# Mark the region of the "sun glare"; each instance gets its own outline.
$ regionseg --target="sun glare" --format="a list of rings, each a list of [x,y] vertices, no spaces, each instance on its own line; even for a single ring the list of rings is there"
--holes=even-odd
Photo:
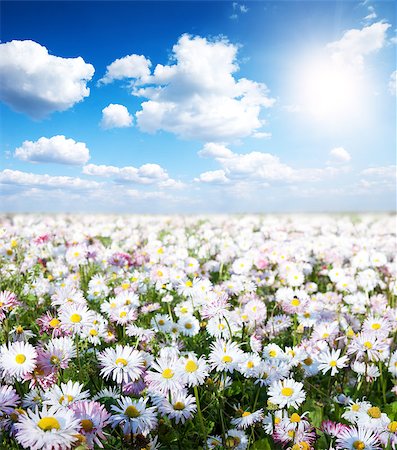
[[[334,62],[331,58],[324,57],[313,59],[304,64],[297,77],[297,81],[298,103],[303,111],[320,120],[335,122],[343,121],[350,118],[354,118],[362,112],[362,95],[363,81],[360,72],[353,67]]]

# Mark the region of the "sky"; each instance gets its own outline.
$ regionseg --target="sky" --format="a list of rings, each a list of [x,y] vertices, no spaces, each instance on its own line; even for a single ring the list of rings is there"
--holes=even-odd
[[[281,1],[191,1],[83,1],[2,1],[0,35],[0,208],[2,212],[173,213],[236,213],[394,211],[396,207],[396,12],[394,1]]]

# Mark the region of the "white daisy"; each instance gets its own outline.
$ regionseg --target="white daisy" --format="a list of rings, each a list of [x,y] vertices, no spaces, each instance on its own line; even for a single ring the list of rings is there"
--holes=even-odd
[[[72,411],[66,409],[61,411],[53,407],[49,408],[49,410],[45,404],[40,412],[37,407],[35,411],[29,410],[24,414],[19,414],[19,421],[15,425],[17,441],[23,448],[33,450],[42,450],[69,449],[76,441],[79,428],[79,421],[74,415]]]
[[[146,407],[147,399],[142,398],[135,400],[128,397],[122,397],[117,401],[117,405],[113,405],[111,408],[116,414],[111,416],[109,420],[113,428],[120,424],[122,427],[124,434],[135,433],[147,434],[148,433],[157,426],[157,420],[155,412],[156,407]]]
[[[0,350],[0,367],[4,372],[4,374],[15,378],[20,382],[23,378],[23,377],[30,373],[35,369],[36,365],[37,353],[35,349],[31,344],[19,341],[14,342],[7,345],[3,344]]]
[[[127,346],[116,345],[116,348],[108,348],[106,349],[98,355],[98,359],[102,368],[100,374],[107,379],[110,377],[119,384],[137,380],[142,374],[144,367],[144,361],[140,352],[127,345]]]
[[[211,367],[211,369],[215,369],[217,372],[222,371],[233,372],[238,366],[242,361],[244,356],[244,352],[240,349],[237,343],[231,341],[219,340],[211,344],[211,351],[209,356],[209,360]]]
[[[278,405],[280,409],[285,407],[289,408],[290,407],[297,408],[305,400],[306,394],[303,389],[303,384],[294,380],[295,379],[290,378],[279,381],[274,382],[270,387],[268,391],[269,401],[274,404]]]
[[[342,430],[336,441],[336,446],[338,449],[349,450],[376,450],[380,449],[380,445],[378,440],[374,432],[368,429],[359,427],[350,427],[350,428]]]
[[[158,408],[160,413],[166,415],[169,419],[174,419],[176,423],[185,423],[188,419],[192,418],[197,409],[194,397],[190,395],[186,395],[183,391],[172,395],[170,400],[163,398],[163,401],[159,404]]]
[[[45,394],[45,399],[43,403],[58,409],[68,407],[77,401],[87,399],[89,396],[89,391],[82,391],[83,385],[77,382],[69,380],[67,383],[63,383],[59,386],[55,385],[47,392]]]
[[[324,374],[331,370],[331,376],[334,376],[341,369],[347,366],[348,357],[344,356],[340,357],[341,350],[339,349],[336,350],[327,348],[326,350],[320,353],[317,357],[318,362],[320,363],[318,367],[320,371]]]

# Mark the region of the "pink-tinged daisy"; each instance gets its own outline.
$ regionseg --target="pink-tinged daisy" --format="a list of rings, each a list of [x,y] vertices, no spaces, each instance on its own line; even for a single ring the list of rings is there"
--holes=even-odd
[[[110,415],[106,410],[104,406],[97,402],[93,401],[87,401],[78,401],[72,404],[71,408],[74,413],[76,418],[80,420],[80,428],[79,432],[85,437],[88,448],[92,450],[96,444],[101,448],[103,448],[103,444],[101,440],[105,442],[106,438],[103,432],[103,428],[107,425]]]
[[[137,380],[142,374],[144,367],[144,360],[140,352],[127,345],[127,346],[116,345],[116,348],[108,348],[101,352],[98,356],[99,363],[102,368],[100,374],[107,379],[110,377],[119,384],[126,383]]]
[[[37,407],[35,411],[27,410],[26,414],[19,415],[19,422],[15,424],[17,441],[23,448],[31,450],[65,450],[71,448],[72,444],[76,442],[79,428],[79,422],[71,410],[65,410],[59,411],[54,408],[48,408],[45,405],[40,412]]]
[[[58,337],[62,336],[66,334],[71,334],[71,332],[64,330],[60,327],[61,323],[60,320],[49,312],[46,313],[46,314],[38,318],[36,321],[40,328],[40,334],[46,333],[54,337]]]
[[[274,404],[278,406],[280,409],[285,407],[290,408],[288,407],[298,408],[301,403],[305,400],[306,394],[303,389],[303,384],[294,380],[295,379],[290,378],[279,381],[274,382],[270,387],[268,391],[269,401]]]
[[[0,385],[0,412],[3,414],[10,414],[14,409],[17,405],[20,400],[20,397],[12,386]]]
[[[157,426],[156,407],[147,407],[147,398],[145,399],[141,398],[137,400],[134,400],[128,397],[122,397],[117,401],[117,405],[112,405],[112,410],[115,414],[110,417],[110,422],[113,428],[120,424],[124,434],[135,433],[147,434],[148,433]]]
[[[326,420],[322,422],[321,427],[321,431],[326,434],[330,435],[332,437],[336,437],[343,433],[341,432],[350,428],[347,425],[329,420]]]
[[[7,291],[1,291],[0,294],[0,322],[4,320],[5,316],[13,309],[20,304],[15,294],[11,292],[6,290]]]
[[[13,377],[19,381],[28,374],[32,372],[36,368],[37,353],[35,349],[31,344],[18,341],[7,345],[4,344],[0,350],[0,367],[6,375]]]
[[[248,439],[244,431],[235,429],[230,429],[232,430],[227,431],[225,440],[226,448],[234,450],[246,450],[248,446]]]
[[[379,432],[379,439],[385,447],[386,447],[389,443],[393,450],[397,449],[397,421],[391,421],[384,430],[380,431]]]
[[[350,427],[350,428],[343,430],[336,440],[336,449],[347,450],[377,450],[381,448],[379,441],[375,433],[368,429],[360,427]]]

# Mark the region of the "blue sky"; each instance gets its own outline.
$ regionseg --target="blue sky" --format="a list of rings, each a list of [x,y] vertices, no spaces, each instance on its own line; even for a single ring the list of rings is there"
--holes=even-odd
[[[395,209],[396,189],[395,147],[396,12],[394,2],[313,1],[199,2],[84,2],[1,2],[0,87],[1,122],[0,159],[1,207],[3,211],[55,211],[149,213],[183,213],[345,211],[386,211]]]

